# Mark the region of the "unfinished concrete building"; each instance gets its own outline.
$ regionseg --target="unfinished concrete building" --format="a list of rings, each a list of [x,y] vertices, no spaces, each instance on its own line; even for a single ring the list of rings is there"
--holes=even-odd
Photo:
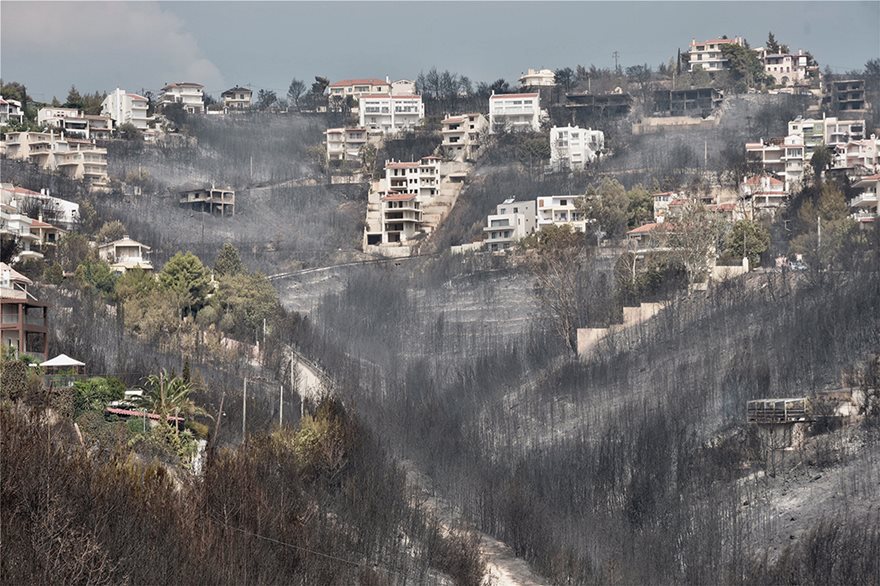
[[[228,216],[234,216],[235,206],[235,194],[234,190],[227,188],[218,188],[212,185],[211,187],[189,190],[181,192],[179,202],[182,207],[187,207],[193,210],[210,213],[213,215]]]
[[[694,88],[671,90],[655,90],[654,95],[654,115],[685,116],[694,116],[707,117],[722,104],[723,94],[717,89],[709,87]]]

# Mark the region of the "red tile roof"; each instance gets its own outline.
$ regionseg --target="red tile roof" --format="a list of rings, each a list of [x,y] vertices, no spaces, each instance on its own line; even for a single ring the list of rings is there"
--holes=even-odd
[[[118,408],[106,407],[104,412],[117,415],[130,416],[143,417],[145,412]],[[146,417],[152,420],[161,420],[161,415],[154,413],[147,412]],[[182,422],[185,418],[172,416],[169,415],[165,417],[169,421]]]
[[[400,193],[402,194],[391,194],[383,196],[382,199],[384,201],[410,201],[416,198],[416,194]]]
[[[385,94],[382,93],[378,94],[363,94],[359,97],[368,99],[391,98],[397,100],[410,100],[421,99],[421,96],[417,95],[399,95]]]
[[[503,98],[506,99],[510,99],[520,97],[520,98],[525,97],[538,97],[540,93],[512,93],[510,94],[495,94],[489,97],[492,99],[499,99]]]
[[[146,97],[136,94],[131,93],[127,93],[126,95],[136,100],[147,101],[148,101]]]
[[[174,82],[168,84],[162,88],[163,90],[178,87],[192,87],[203,88],[205,87],[201,84],[193,82]]]
[[[412,168],[416,168],[419,166],[419,162],[391,162],[386,165],[386,169],[395,169]]]
[[[368,78],[366,79],[359,79],[341,80],[330,84],[330,87],[344,87],[358,85],[391,85],[383,79],[373,78]]]
[[[762,177],[768,177],[770,186],[783,186],[784,182],[772,176],[767,176],[755,175],[750,177],[745,180],[746,185],[751,185],[758,186],[762,184]]]
[[[656,229],[666,226],[666,223],[658,223],[648,223],[631,230],[626,233],[629,235],[636,235],[649,233]]]

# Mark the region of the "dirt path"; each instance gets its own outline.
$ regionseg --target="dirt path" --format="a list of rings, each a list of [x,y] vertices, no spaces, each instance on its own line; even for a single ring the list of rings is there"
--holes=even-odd
[[[517,557],[509,546],[493,537],[474,528],[462,518],[461,514],[447,501],[436,494],[431,479],[420,471],[415,463],[409,460],[404,460],[399,463],[406,473],[407,485],[414,499],[433,515],[447,531],[464,529],[480,538],[480,551],[486,563],[487,573],[483,581],[483,586],[530,586],[548,584],[539,576],[533,572],[526,561]]]

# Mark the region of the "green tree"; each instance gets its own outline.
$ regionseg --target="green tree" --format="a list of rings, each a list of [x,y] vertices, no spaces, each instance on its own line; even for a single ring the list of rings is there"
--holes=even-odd
[[[156,289],[157,285],[156,281],[152,274],[138,267],[128,270],[115,281],[114,291],[117,301],[124,303],[126,300],[134,298],[143,298]]]
[[[721,45],[722,56],[727,59],[729,68],[734,84],[734,90],[743,94],[747,89],[760,87],[764,82],[765,78],[764,67],[756,52],[747,47],[731,43]]]
[[[260,110],[267,110],[274,104],[277,102],[277,94],[272,90],[260,89],[257,94],[256,107]]]
[[[79,265],[91,258],[97,258],[94,249],[90,246],[89,241],[83,234],[75,232],[70,232],[61,238],[56,248],[56,260],[62,267],[64,271],[72,272],[76,270]]]
[[[220,321],[230,333],[240,338],[250,339],[256,331],[262,328],[264,321],[271,323],[281,310],[277,292],[267,278],[261,274],[239,273],[225,275],[220,278],[217,294],[217,301],[224,313],[224,320]]]
[[[772,54],[778,54],[780,51],[780,47],[774,36],[772,30],[768,35],[768,39],[766,45],[768,52]]]
[[[87,289],[94,289],[106,295],[111,295],[114,290],[116,276],[111,269],[108,263],[102,260],[87,260],[77,267],[75,274],[77,280],[81,286]]]
[[[111,220],[103,224],[96,236],[96,241],[100,244],[111,242],[123,238],[127,232],[124,224],[118,220]]]
[[[715,214],[710,213],[701,202],[692,199],[684,205],[680,215],[671,222],[661,224],[665,228],[657,235],[672,250],[673,257],[684,266],[690,286],[704,281],[708,275],[708,271],[714,250],[718,242],[721,225]]]
[[[65,103],[65,107],[72,108],[77,108],[81,109],[83,106],[83,99],[79,92],[75,86],[71,86]]]
[[[244,267],[238,249],[232,244],[228,242],[223,245],[214,265],[214,273],[217,278],[226,275],[232,275],[244,272]]]
[[[633,189],[627,192],[627,196],[629,201],[628,208],[628,217],[627,226],[632,229],[653,220],[653,197],[651,193],[641,185],[636,185]]]
[[[182,315],[195,314],[204,304],[211,287],[211,279],[209,270],[204,266],[199,258],[190,252],[177,252],[165,265],[159,274],[159,282],[162,288],[173,295],[178,308]]]
[[[124,123],[117,127],[116,132],[118,137],[124,140],[136,140],[141,139],[141,133],[139,129],[131,123]]]
[[[814,173],[814,178],[817,184],[821,181],[822,173],[828,168],[829,168],[833,160],[833,156],[831,151],[824,143],[816,146],[810,160],[810,164]]]
[[[613,239],[622,236],[627,226],[629,219],[630,200],[625,189],[621,183],[615,179],[604,179],[598,187],[592,186],[588,189],[586,198],[580,201],[578,205],[582,212],[588,217],[595,220],[597,228],[605,232],[607,238]]]
[[[765,226],[753,220],[744,219],[734,223],[724,238],[724,255],[733,258],[740,258],[747,257],[751,267],[757,266],[760,260],[760,256],[769,248],[770,238],[769,232]]]

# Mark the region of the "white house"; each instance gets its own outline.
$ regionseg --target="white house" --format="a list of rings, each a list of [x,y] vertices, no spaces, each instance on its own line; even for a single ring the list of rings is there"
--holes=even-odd
[[[526,73],[522,74],[519,78],[519,82],[522,88],[537,87],[550,87],[555,86],[555,74],[553,70],[547,69],[533,69],[529,68]]]
[[[191,82],[177,82],[168,84],[162,88],[159,98],[159,103],[160,107],[165,107],[171,104],[177,103],[181,104],[186,112],[193,114],[199,114],[204,113],[205,109],[204,100],[204,86],[200,84]]]
[[[383,185],[384,190],[389,193],[406,193],[418,195],[424,199],[431,198],[437,195],[441,178],[440,169],[441,158],[430,156],[414,162],[386,161]]]
[[[364,94],[359,97],[359,127],[379,130],[386,134],[393,134],[422,125],[425,115],[425,108],[421,96],[417,95],[393,95],[389,93],[383,94]]]
[[[800,49],[797,54],[788,53],[774,54],[766,54],[763,59],[764,63],[764,72],[774,78],[776,84],[783,86],[803,85],[809,83],[812,73],[819,67],[810,65],[810,57]]]
[[[785,204],[789,197],[784,181],[768,174],[758,174],[744,179],[740,187],[740,194],[741,198],[750,202],[751,207],[758,210],[762,210],[767,209],[772,210],[780,207]]]
[[[16,186],[10,183],[1,183],[0,188],[0,203],[7,204],[14,202],[19,208],[30,204],[29,200],[37,200],[40,206],[50,210],[51,221],[67,230],[71,230],[79,219],[79,204],[49,195],[48,189],[44,189],[39,192]]]
[[[520,201],[510,198],[497,206],[496,213],[488,216],[486,226],[483,230],[485,245],[488,251],[495,252],[506,250],[514,243],[532,234],[536,228],[536,204],[535,200]]]
[[[494,133],[506,131],[531,131],[536,132],[540,131],[540,93],[497,94],[493,92],[489,100],[489,133]]]
[[[585,232],[588,221],[584,213],[578,209],[578,204],[586,198],[582,195],[559,195],[557,196],[541,196],[537,198],[537,228],[539,232],[547,226],[552,225],[560,226],[567,225],[576,231]]]
[[[130,124],[142,131],[148,129],[148,101],[146,97],[117,88],[106,97],[102,103],[102,114],[110,116],[118,127],[124,124]]]
[[[356,127],[345,127],[341,128],[332,128],[325,131],[326,156],[328,161],[361,161],[362,150],[364,146],[371,142],[372,135],[366,128]]]
[[[41,126],[45,125],[60,128],[62,121],[66,118],[79,118],[83,115],[80,110],[76,108],[58,107],[43,107],[38,110],[37,117],[37,123]]]
[[[0,126],[4,126],[12,122],[22,123],[24,115],[22,108],[21,102],[12,99],[4,98],[0,94]]]
[[[864,170],[869,174],[880,172],[880,139],[875,135],[871,135],[869,138],[860,140],[851,140],[844,144],[840,144],[835,147],[834,160],[834,168],[844,168]]]
[[[352,79],[342,80],[331,83],[328,87],[328,94],[330,98],[350,96],[356,100],[362,95],[375,94],[387,94],[392,92],[392,85],[389,79],[369,78],[363,79]]]
[[[798,135],[790,135],[782,139],[777,139],[745,144],[747,159],[750,163],[758,165],[764,172],[772,174],[784,181],[786,190],[789,194],[799,189],[803,185],[805,164],[809,164],[809,159],[805,154],[805,146],[803,137]]]
[[[851,199],[849,203],[850,207],[853,211],[852,217],[856,220],[863,224],[871,224],[877,221],[880,216],[880,174],[873,175],[864,177],[852,186],[860,191],[856,196]]]
[[[488,120],[480,113],[470,113],[454,116],[448,116],[441,121],[442,147],[447,156],[458,161],[471,160],[477,155],[482,143],[482,138],[488,128]]]
[[[583,170],[586,164],[594,162],[597,158],[600,151],[604,149],[604,134],[601,130],[584,129],[571,125],[564,127],[552,127],[550,133],[550,167],[557,171],[566,169],[575,170]]]
[[[670,203],[681,198],[677,192],[660,192],[653,194],[652,193],[654,221],[656,223],[660,223],[664,222],[669,214]]]
[[[789,123],[789,135],[795,135],[801,137],[806,149],[805,156],[807,160],[811,159],[815,145],[824,144],[830,148],[845,144],[850,141],[865,139],[865,120],[842,120],[835,117],[824,117],[820,119],[806,119],[799,117]]]
[[[253,92],[247,87],[236,86],[221,93],[221,97],[224,107],[233,110],[246,110],[252,107],[252,98]]]
[[[416,84],[414,80],[401,79],[391,83],[391,91],[392,95],[414,95],[417,93],[416,88]]]
[[[112,131],[112,122],[110,116],[86,115],[76,108],[60,108],[49,107],[38,110],[38,124],[61,130],[64,136],[71,138],[86,139],[109,139]]]
[[[121,239],[98,246],[98,251],[99,257],[109,263],[112,269],[116,272],[123,273],[128,270],[139,267],[146,271],[150,271],[154,268],[148,257],[151,248],[126,236]]]
[[[698,41],[694,39],[691,41],[688,56],[689,71],[692,72],[699,70],[703,70],[711,72],[720,71],[728,68],[727,59],[723,56],[721,47],[725,45],[735,45],[744,46],[744,40],[740,37],[736,37],[732,39],[712,39],[704,41]]]
[[[39,236],[32,229],[33,220],[22,212],[17,201],[13,200],[7,203],[0,203],[0,240],[15,239],[18,243],[19,250],[14,260],[41,259],[43,255],[31,247],[38,244]]]
[[[7,157],[13,159],[27,159],[43,169],[57,171],[71,178],[86,180],[92,187],[101,189],[110,185],[107,173],[107,149],[95,146],[92,142],[65,137],[50,130],[49,133],[20,132],[6,133]]]

